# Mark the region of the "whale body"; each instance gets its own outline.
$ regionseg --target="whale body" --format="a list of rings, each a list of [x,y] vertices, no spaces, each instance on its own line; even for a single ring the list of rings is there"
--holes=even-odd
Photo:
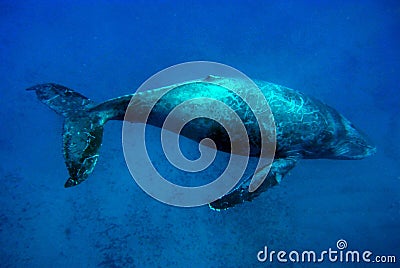
[[[63,136],[63,150],[65,162],[70,176],[66,182],[65,187],[75,186],[86,180],[93,170],[99,157],[99,149],[102,143],[103,127],[108,120],[127,120],[124,116],[129,105],[135,105],[137,111],[147,107],[159,93],[170,90],[156,105],[145,123],[161,128],[166,117],[174,107],[187,100],[198,97],[208,97],[222,101],[236,112],[244,123],[250,143],[250,156],[259,156],[261,144],[260,130],[253,114],[241,99],[224,87],[230,85],[241,86],[241,81],[236,78],[210,76],[206,78],[137,93],[134,102],[130,103],[134,94],[119,97],[97,104],[73,90],[58,84],[50,83],[37,85],[26,89],[36,92],[38,99],[55,111],[65,117]],[[269,188],[279,183],[284,176],[293,168],[300,159],[362,159],[375,153],[376,149],[362,132],[355,127],[351,122],[333,108],[314,98],[289,88],[260,80],[254,80],[267,101],[273,116],[276,129],[276,145],[275,156],[266,178],[260,187],[254,192],[249,192],[249,185],[254,174],[244,180],[230,192],[211,203],[210,207],[217,210],[228,208],[253,199]],[[214,121],[206,118],[199,118],[187,124],[179,134],[198,142],[206,138],[213,139],[218,150],[230,152],[231,140],[222,126]],[[140,115],[129,121],[140,122]]]

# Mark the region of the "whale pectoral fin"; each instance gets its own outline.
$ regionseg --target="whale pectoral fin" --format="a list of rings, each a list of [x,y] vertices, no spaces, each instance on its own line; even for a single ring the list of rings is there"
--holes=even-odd
[[[274,160],[267,176],[260,186],[254,191],[250,190],[254,188],[251,184],[258,180],[253,177],[264,175],[263,172],[268,172],[269,166],[259,170],[254,174],[245,180],[237,187],[232,191],[226,195],[215,201],[209,204],[209,207],[214,210],[224,210],[233,207],[246,201],[251,201],[269,188],[270,188],[278,184],[287,173],[296,165],[298,158],[293,157],[289,157]]]
[[[257,170],[256,171],[251,177],[250,175],[251,180],[249,184],[248,190],[249,192],[253,192],[255,191],[261,186],[265,179],[268,175],[269,172],[272,167],[272,164],[265,166]],[[280,183],[280,180],[276,182]]]

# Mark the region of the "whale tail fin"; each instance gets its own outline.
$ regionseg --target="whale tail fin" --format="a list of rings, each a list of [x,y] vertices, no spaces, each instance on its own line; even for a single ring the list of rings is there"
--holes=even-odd
[[[95,106],[94,102],[77,92],[64,86],[53,83],[47,83],[34,86],[27,89],[29,91],[35,91],[39,100],[48,106],[57,113],[66,117],[79,111],[86,110]]]
[[[34,86],[26,90],[35,91],[39,100],[48,106],[57,113],[65,117],[63,133],[63,154],[70,178],[65,182],[65,187],[69,187],[77,185],[84,181],[92,172],[99,156],[98,152],[102,142],[103,130],[103,126],[108,120],[101,111],[89,110],[95,106],[94,102],[82,95],[70,89],[60,85],[51,83]]]

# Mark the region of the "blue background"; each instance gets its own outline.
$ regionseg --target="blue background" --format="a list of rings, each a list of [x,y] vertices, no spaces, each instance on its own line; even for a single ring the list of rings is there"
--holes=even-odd
[[[0,262],[3,267],[119,267],[123,266],[152,267],[238,267],[267,266],[257,262],[256,253],[266,245],[271,250],[319,250],[336,249],[336,240],[345,239],[352,250],[370,250],[376,255],[396,255],[400,259],[400,159],[399,81],[400,77],[400,5],[395,1],[248,1],[137,1],[130,3],[123,1],[30,1],[0,1],[0,10]],[[100,159],[92,176],[80,186],[69,189],[63,188],[67,173],[61,152],[62,118],[37,101],[35,96],[24,88],[43,82],[56,82],[72,88],[97,101],[132,93],[152,74],[172,65],[192,60],[209,60],[231,65],[249,76],[294,88],[321,99],[341,112],[370,137],[379,149],[375,156],[359,161],[302,160],[280,185],[266,192],[254,201],[220,213],[212,211],[205,207],[187,209],[171,207],[160,203],[145,194],[133,181],[125,164],[121,144],[121,122],[111,122],[106,125]]]

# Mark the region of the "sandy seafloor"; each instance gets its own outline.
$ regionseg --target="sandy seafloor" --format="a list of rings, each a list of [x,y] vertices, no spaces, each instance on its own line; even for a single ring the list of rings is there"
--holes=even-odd
[[[400,50],[400,6],[397,1],[226,1],[216,3],[209,1],[131,1],[66,1],[0,1],[0,14],[0,267],[261,267],[284,266],[277,263],[258,263],[256,253],[265,246],[272,250],[320,250],[335,249],[338,239],[345,239],[350,250],[370,250],[376,255],[397,255],[397,264],[400,260],[400,125],[399,114]],[[63,185],[68,175],[63,161],[61,137],[63,119],[41,104],[32,93],[23,89],[39,83],[56,82],[74,89],[98,102],[133,92],[151,75],[174,64],[195,60],[209,60],[231,65],[253,78],[261,79],[294,88],[316,97],[336,108],[367,134],[378,148],[377,155],[358,161],[302,160],[280,184],[253,201],[219,213],[205,207],[191,208],[176,208],[162,204],[148,196],[136,185],[125,164],[121,143],[121,122],[111,122],[106,125],[100,159],[94,172],[88,180],[77,187],[64,190]],[[340,267],[370,267],[364,263],[341,264],[325,262],[323,266]],[[309,263],[286,263],[290,267],[312,267]],[[197,145],[184,140],[188,151],[196,151]],[[172,167],[166,163],[157,163],[168,172]],[[161,153],[153,144],[148,149]],[[157,140],[157,130],[150,133]]]

